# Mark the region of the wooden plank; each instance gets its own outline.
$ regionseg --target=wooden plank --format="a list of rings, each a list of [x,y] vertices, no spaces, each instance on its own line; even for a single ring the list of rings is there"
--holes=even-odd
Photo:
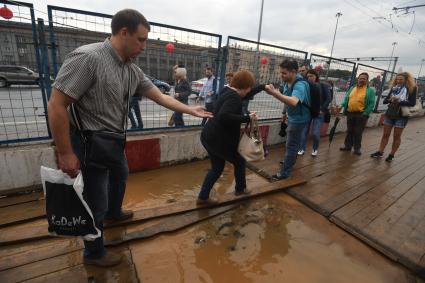
[[[40,200],[44,198],[44,196],[42,192],[32,192],[34,193],[29,193],[20,195],[8,196],[4,196],[0,198],[0,208],[6,207],[12,205],[35,201]]]
[[[58,256],[35,262],[14,268],[6,270],[0,272],[0,282],[21,282],[27,280],[31,280],[34,282],[44,282],[52,279],[52,275],[60,271],[63,277],[66,269],[70,269],[75,273],[75,269],[83,263],[83,252],[80,250]],[[107,273],[104,268],[100,269],[94,266],[85,266],[86,273],[85,277],[90,279],[91,282],[106,282],[106,276],[117,279],[122,278],[130,281],[125,281],[121,280],[116,282],[138,282],[130,279],[136,274],[132,262],[130,253],[127,247],[121,247],[112,250],[123,255],[124,260],[119,266],[109,268]]]
[[[26,222],[45,217],[45,200],[38,200],[36,201],[32,201],[13,205],[1,208],[0,211],[0,227],[3,227],[12,225]]]
[[[28,283],[56,283],[60,282],[67,283],[92,283],[94,278],[89,278],[87,274],[86,267],[82,264],[76,266],[68,268],[58,271],[52,273],[27,280],[22,281]],[[103,281],[106,282],[108,281]]]
[[[409,175],[414,173],[415,168],[419,168],[425,164],[423,160],[419,160],[403,168],[394,174],[388,173],[386,174],[382,172],[381,177],[377,177],[375,183],[368,183],[357,186],[345,192],[339,196],[335,197],[326,204],[329,207],[335,208],[339,209],[334,212],[336,218],[351,219],[356,214],[372,203],[379,195],[403,182]],[[346,205],[342,207],[339,205],[344,202]],[[365,193],[370,191],[370,195]],[[404,184],[408,186],[409,182]],[[375,194],[375,198],[371,197]]]
[[[173,232],[187,227],[217,216],[238,207],[235,203],[226,206],[210,209],[206,208],[201,210],[189,212],[182,214],[156,219],[140,224],[135,224],[122,227],[116,227],[108,230],[105,234],[105,246],[112,246],[120,245],[135,240],[144,239],[164,233]],[[26,250],[0,258],[0,271],[15,268],[39,261],[69,253],[81,250],[84,247],[83,242],[80,238],[74,238],[70,239],[63,239],[59,241],[55,239],[51,240],[49,245],[44,244],[40,246],[33,245],[32,249]]]
[[[163,216],[167,216],[197,210],[206,207],[215,207],[213,206],[197,206],[195,200],[168,204],[159,207],[149,208],[136,211],[132,219],[111,225],[106,227],[111,227],[120,226],[131,223],[135,223]],[[219,199],[219,205],[226,205],[235,202],[249,199],[267,194],[276,192],[295,186],[304,184],[305,180],[298,176],[295,176],[288,179],[273,183],[258,186],[251,188],[251,194],[249,195],[234,196],[233,192],[222,195]],[[14,243],[18,243],[46,238],[46,237],[50,237],[47,231],[47,224],[45,221],[44,223],[36,226],[25,226],[24,228],[12,227],[8,227],[0,229],[0,245],[8,245]]]

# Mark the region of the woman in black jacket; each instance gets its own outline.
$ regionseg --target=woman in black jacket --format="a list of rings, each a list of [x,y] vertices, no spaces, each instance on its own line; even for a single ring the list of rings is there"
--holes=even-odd
[[[186,77],[187,76],[187,72],[185,68],[178,67],[175,71],[176,84],[175,89],[175,99],[185,104],[188,104],[188,98],[191,92],[191,88],[189,83]],[[184,126],[183,113],[178,112],[174,112],[173,117],[175,125],[175,127],[182,127]]]
[[[255,116],[255,112],[248,115],[242,113],[242,100],[251,90],[255,83],[254,77],[252,73],[243,69],[235,74],[229,87],[225,88],[219,97],[214,108],[214,117],[207,122],[201,134],[201,141],[208,153],[211,164],[211,168],[207,174],[202,185],[198,198],[197,203],[202,204],[215,203],[209,197],[210,192],[214,184],[221,175],[225,165],[226,160],[230,162],[234,165],[234,172],[236,184],[235,191],[235,195],[245,194],[248,193],[246,186],[245,171],[246,161],[238,152],[238,148],[241,124],[250,121],[250,118]]]
[[[392,149],[386,160],[387,162],[391,162],[401,143],[401,135],[408,122],[408,117],[401,117],[401,106],[407,106],[411,107],[416,105],[417,88],[413,77],[410,73],[405,72],[398,74],[391,84],[391,88],[390,92],[383,102],[385,104],[389,104],[388,109],[385,114],[384,121],[384,129],[380,144],[379,150],[371,155],[372,158],[382,158],[385,148],[388,143],[392,130],[394,127]]]

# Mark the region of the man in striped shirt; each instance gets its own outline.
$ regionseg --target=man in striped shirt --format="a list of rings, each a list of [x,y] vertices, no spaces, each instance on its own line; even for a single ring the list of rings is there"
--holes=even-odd
[[[213,115],[200,106],[191,107],[179,102],[171,97],[162,94],[150,81],[133,61],[146,47],[150,25],[143,15],[136,10],[125,9],[113,16],[111,24],[112,36],[103,42],[86,45],[78,48],[69,54],[63,64],[54,83],[52,94],[48,106],[49,124],[56,147],[58,167],[64,172],[74,178],[81,169],[85,185],[84,196],[93,213],[96,226],[102,230],[102,236],[94,241],[85,241],[84,263],[102,266],[111,266],[120,263],[121,259],[119,255],[106,251],[103,242],[103,222],[105,218],[111,221],[121,221],[132,217],[133,213],[129,211],[124,211],[121,207],[124,195],[126,183],[129,171],[124,151],[115,153],[120,161],[112,165],[93,166],[87,156],[90,151],[90,138],[86,142],[85,135],[99,131],[122,133],[126,131],[129,95],[146,97],[161,105],[177,112],[181,112],[204,118],[209,118]],[[79,115],[80,132],[70,117],[68,110],[72,103]]]

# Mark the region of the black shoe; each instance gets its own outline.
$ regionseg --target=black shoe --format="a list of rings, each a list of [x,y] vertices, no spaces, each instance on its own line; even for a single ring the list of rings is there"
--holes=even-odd
[[[121,210],[121,211],[120,215],[116,216],[107,216],[105,219],[105,221],[110,223],[113,222],[119,222],[127,220],[132,218],[133,216],[133,211],[129,210]]]
[[[240,191],[236,191],[234,192],[235,196],[246,195],[252,194],[251,193],[251,191],[250,191],[245,188],[244,190]]]
[[[392,161],[394,157],[393,155],[389,154],[387,158],[386,157],[385,161],[389,162],[393,162]]]
[[[351,151],[351,148],[343,147],[342,148],[341,146],[340,151]]]
[[[272,175],[272,180],[281,180],[286,179],[290,176],[284,175],[280,175],[279,173],[277,174]]]
[[[283,165],[284,163],[284,161],[280,161],[279,164]]]
[[[355,150],[354,153],[356,155],[361,156],[361,154],[362,154],[360,150]]]
[[[370,157],[375,158],[382,158],[383,156],[383,152],[378,151],[370,155]]]

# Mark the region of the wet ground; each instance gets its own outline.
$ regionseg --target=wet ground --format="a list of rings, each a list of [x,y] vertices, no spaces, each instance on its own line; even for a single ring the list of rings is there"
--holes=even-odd
[[[306,207],[286,194],[279,193],[241,204],[237,209],[176,233],[147,240],[132,243],[130,247],[139,278],[143,282],[412,282],[413,278],[408,271],[399,265],[392,262],[332,224],[324,218]],[[168,168],[149,172],[134,174],[130,177],[125,203],[130,207],[148,206],[162,202],[178,201],[195,197],[209,164],[206,160],[174,167],[172,171]],[[216,195],[233,190],[232,168],[228,166],[215,188]],[[268,182],[251,172],[247,172],[248,184],[259,184]]]
[[[211,282],[398,282],[421,282],[402,266],[390,260],[336,226],[318,214],[285,193],[277,193],[239,203],[235,209],[184,229],[154,237],[147,240],[138,240],[112,248],[126,257],[124,263],[117,267],[105,269],[82,265],[81,240],[60,240],[54,239],[7,247],[0,247],[0,257],[14,254],[12,261],[21,262],[19,267],[0,271],[0,278],[8,278],[4,282],[21,282],[28,279],[32,282],[134,282]],[[194,200],[209,166],[209,161],[201,161],[130,175],[124,206],[134,209],[159,206],[163,204]],[[215,187],[213,194],[221,195],[232,191],[234,186],[232,167],[228,165]],[[268,181],[247,169],[247,181],[250,187],[265,185]],[[22,225],[29,226],[39,224],[39,220]],[[47,254],[42,260],[35,260],[41,253]],[[25,257],[35,257],[33,262]]]

